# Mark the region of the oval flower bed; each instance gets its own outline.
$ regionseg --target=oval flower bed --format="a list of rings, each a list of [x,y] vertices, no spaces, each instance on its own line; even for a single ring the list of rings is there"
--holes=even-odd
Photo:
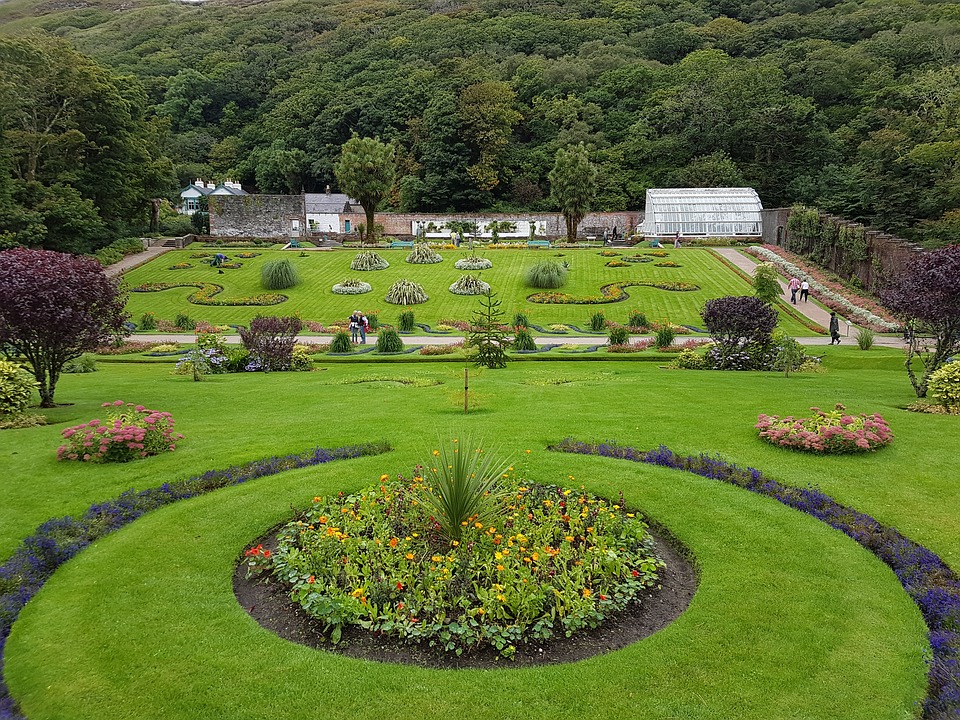
[[[380,485],[357,494],[315,499],[310,509],[280,532],[278,548],[272,554],[258,546],[247,551],[248,564],[255,570],[268,569],[291,587],[291,597],[324,625],[324,636],[338,643],[344,626],[352,625],[457,655],[476,649],[493,648],[505,658],[514,655],[518,645],[571,634],[598,625],[615,612],[621,611],[658,583],[658,571],[665,565],[653,554],[653,542],[644,523],[618,503],[557,486],[523,485],[508,477],[492,493],[500,498],[499,512],[487,513],[478,505],[449,527],[434,503],[442,491],[428,490],[422,477],[389,482],[383,474]],[[456,451],[435,461],[442,468],[461,464]],[[462,477],[473,478],[472,467]]]
[[[893,434],[884,419],[878,414],[853,416],[846,413],[845,407],[838,403],[832,412],[825,412],[815,407],[810,410],[815,414],[810,418],[800,418],[759,415],[756,427],[760,438],[774,445],[825,454],[837,454],[874,451],[892,442]]]

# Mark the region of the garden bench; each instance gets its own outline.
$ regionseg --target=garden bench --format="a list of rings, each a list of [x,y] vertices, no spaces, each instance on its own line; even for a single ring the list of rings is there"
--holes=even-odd
[[[528,240],[527,244],[529,249],[536,248],[545,248],[550,249],[551,245],[549,240]]]
[[[390,243],[390,249],[402,249],[407,248],[412,249],[414,246],[414,241],[409,241],[395,240]]]

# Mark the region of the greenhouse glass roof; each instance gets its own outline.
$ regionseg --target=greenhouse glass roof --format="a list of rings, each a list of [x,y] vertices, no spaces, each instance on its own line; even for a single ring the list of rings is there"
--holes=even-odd
[[[645,217],[640,229],[644,236],[674,237],[678,232],[681,236],[760,236],[762,206],[756,191],[751,188],[684,188],[680,189],[648,189],[646,195]]]

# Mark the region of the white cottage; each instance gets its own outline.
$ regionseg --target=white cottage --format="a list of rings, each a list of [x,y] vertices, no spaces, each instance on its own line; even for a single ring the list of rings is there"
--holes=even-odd
[[[312,233],[349,234],[357,229],[351,225],[351,220],[340,216],[344,214],[363,214],[364,210],[358,201],[343,193],[331,193],[329,185],[323,193],[304,193],[305,215],[308,231]]]
[[[227,180],[218,185],[211,182],[205,182],[201,179],[197,179],[188,186],[180,191],[181,203],[177,213],[184,215],[192,215],[201,209],[200,198],[212,195],[247,195],[239,183]]]

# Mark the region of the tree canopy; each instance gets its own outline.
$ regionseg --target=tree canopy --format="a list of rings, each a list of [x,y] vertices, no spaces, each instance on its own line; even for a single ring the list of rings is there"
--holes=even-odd
[[[566,232],[568,243],[576,240],[577,227],[589,211],[595,196],[597,172],[590,160],[587,150],[582,142],[577,145],[569,149],[561,148],[557,151],[554,166],[548,176],[551,190],[551,199],[557,204],[566,224]]]
[[[388,194],[392,186],[395,170],[394,148],[374,138],[364,138],[354,135],[343,147],[339,161],[335,165],[334,170],[341,189],[349,196],[359,201],[365,210],[366,220],[366,238],[374,238],[374,215],[377,208]]]

